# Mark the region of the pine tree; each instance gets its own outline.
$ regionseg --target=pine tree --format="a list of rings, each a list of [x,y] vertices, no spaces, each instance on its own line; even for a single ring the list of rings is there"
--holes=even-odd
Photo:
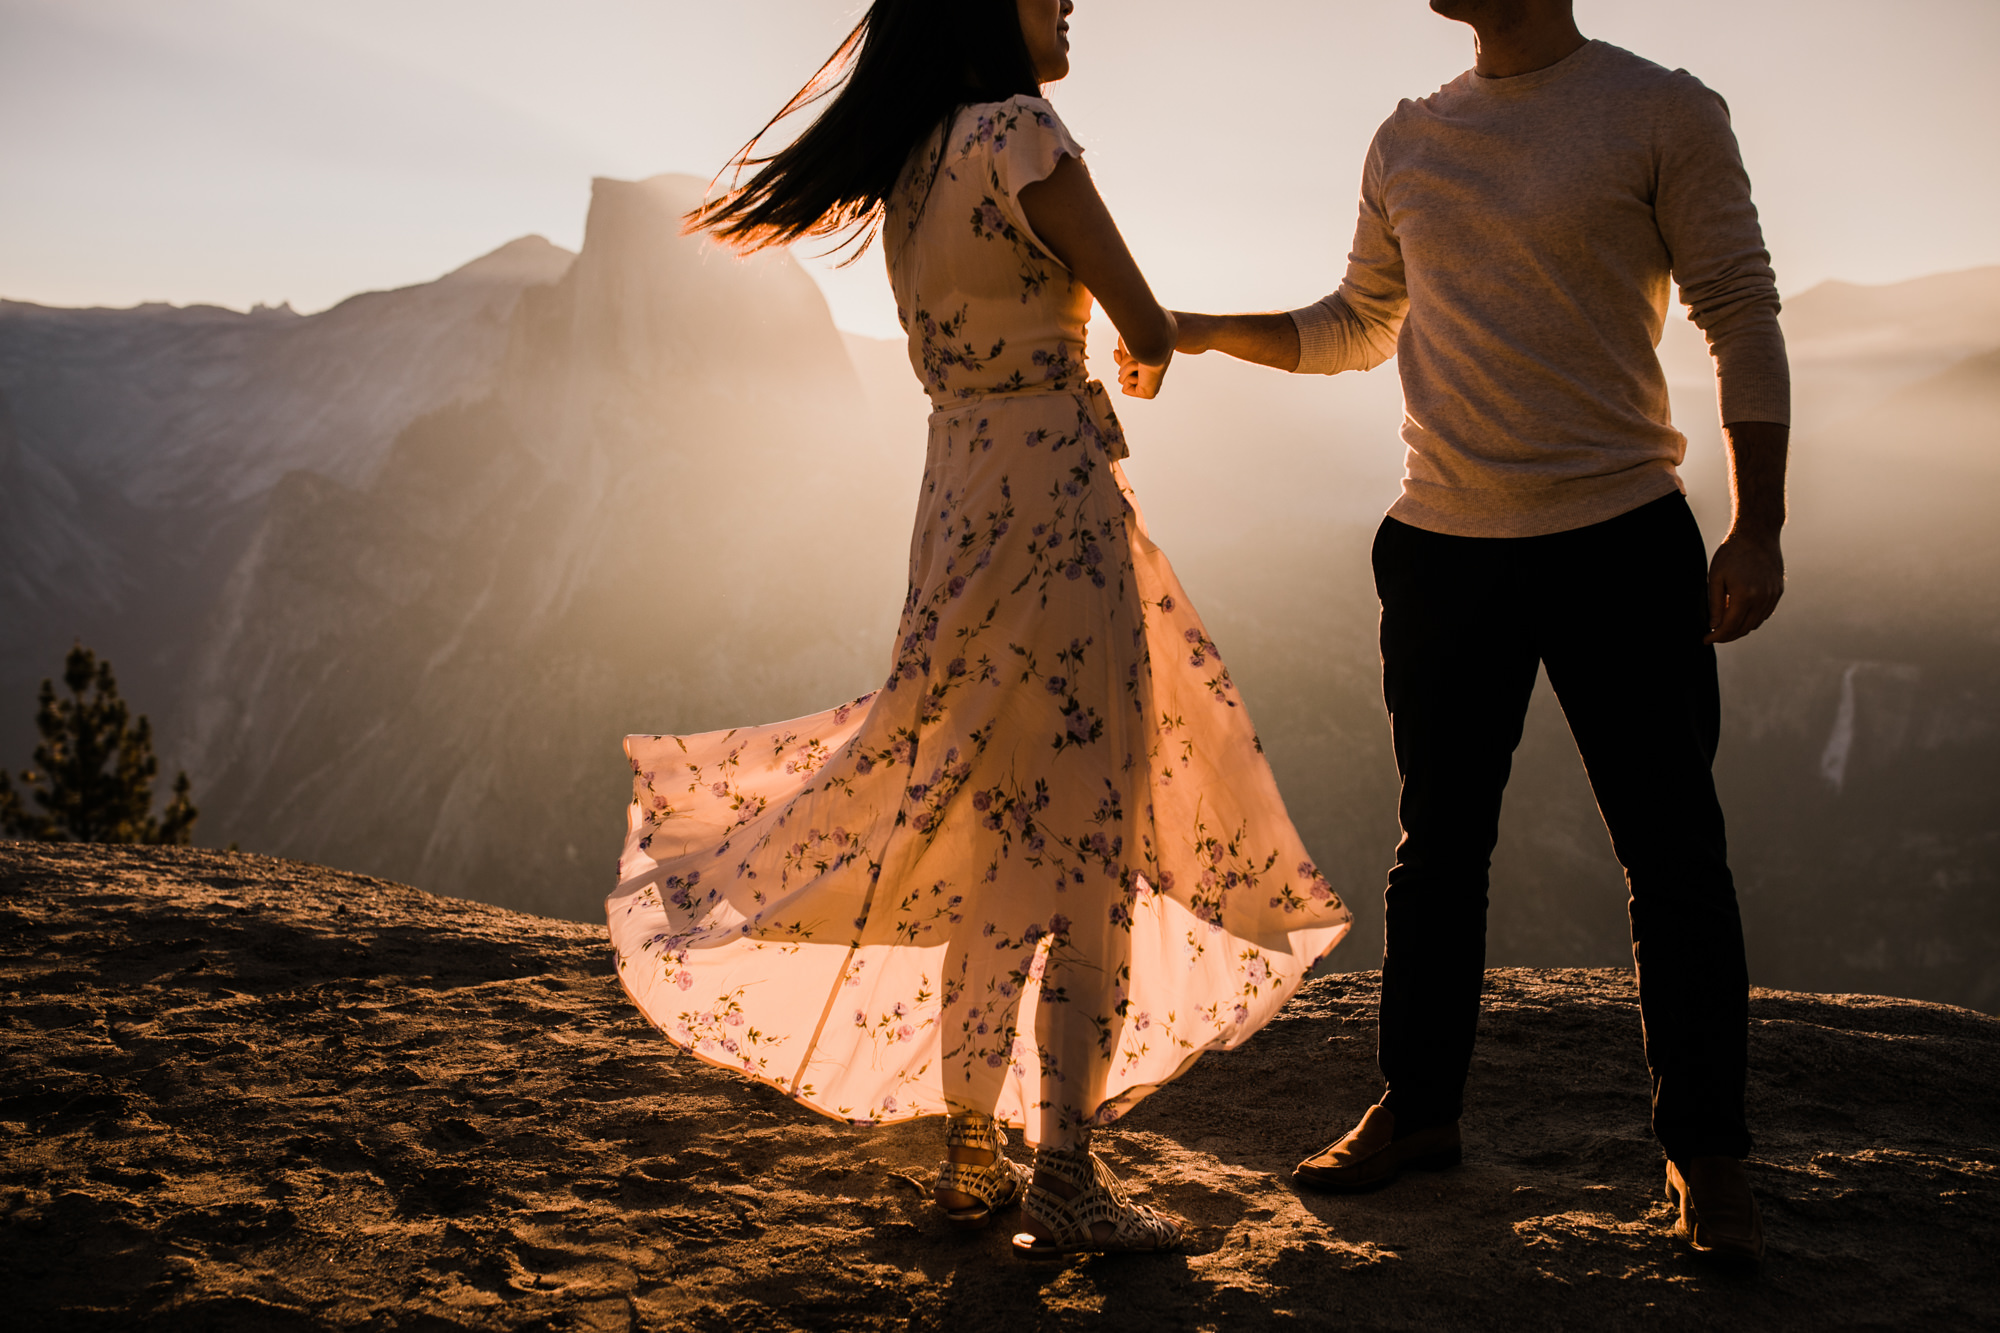
[[[5,770],[0,770],[0,832],[10,837],[50,841],[187,845],[197,814],[186,772],[177,774],[171,800],[159,819],[152,815],[152,786],[158,771],[149,721],[143,714],[134,721],[118,692],[111,665],[78,644],[66,658],[64,678],[70,697],[59,699],[53,680],[42,681],[36,725],[42,739],[33,756],[35,767],[20,773],[21,782],[39,810],[29,811]]]

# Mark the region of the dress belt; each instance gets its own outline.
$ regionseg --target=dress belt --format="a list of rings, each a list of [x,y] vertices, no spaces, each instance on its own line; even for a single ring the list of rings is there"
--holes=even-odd
[[[934,402],[932,416],[944,415],[948,416],[964,410],[977,410],[979,404],[990,401],[1049,396],[1064,396],[1094,398],[1106,398],[1106,391],[1101,381],[1093,378],[1081,384],[1065,388],[1038,386],[980,391],[942,403]]]
[[[935,406],[929,418],[932,423],[978,412],[989,402],[1038,397],[1062,396],[1081,400],[1088,410],[1109,457],[1115,461],[1127,457],[1129,452],[1107,390],[1100,380],[1092,379],[1071,388],[1035,387],[975,393],[947,404]]]

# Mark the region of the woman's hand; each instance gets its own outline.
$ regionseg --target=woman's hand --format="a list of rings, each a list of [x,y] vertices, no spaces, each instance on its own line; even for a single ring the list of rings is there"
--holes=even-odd
[[[1156,364],[1143,361],[1133,355],[1121,336],[1114,353],[1114,358],[1118,367],[1118,379],[1122,394],[1136,398],[1151,399],[1158,395],[1173,354],[1172,350],[1168,351],[1165,358]]]

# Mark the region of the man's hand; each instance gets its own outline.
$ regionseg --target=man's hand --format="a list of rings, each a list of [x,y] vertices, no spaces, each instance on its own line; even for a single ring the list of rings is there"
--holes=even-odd
[[[1707,644],[1727,643],[1742,638],[1758,628],[1774,611],[1784,591],[1784,562],[1777,535],[1755,540],[1733,531],[1716,550],[1709,570],[1709,618],[1712,629],[1703,642]]]
[[[1730,643],[1754,631],[1772,614],[1784,591],[1784,566],[1779,534],[1785,520],[1785,480],[1789,431],[1786,425],[1762,422],[1726,423],[1724,433],[1730,457],[1734,515],[1731,531],[1714,554],[1709,571],[1710,632],[1703,641],[1708,644]]]
[[[1151,399],[1157,396],[1174,353],[1170,349],[1165,360],[1157,364],[1144,363],[1132,355],[1121,336],[1114,353],[1114,358],[1119,369],[1118,378],[1121,390],[1125,395],[1143,399]]]

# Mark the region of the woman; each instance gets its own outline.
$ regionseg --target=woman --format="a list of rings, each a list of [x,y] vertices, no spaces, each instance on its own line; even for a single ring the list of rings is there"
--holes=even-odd
[[[1124,392],[1152,397],[1175,345],[1175,322],[1153,297],[1040,86],[1067,74],[1069,0],[875,0],[862,23],[779,118],[840,91],[793,145],[769,158],[738,157],[762,171],[689,222],[744,250],[877,225],[915,368],[934,403],[904,610],[887,683],[877,692],[815,717],[718,734],[628,738],[636,788],[619,887],[607,904],[620,978],[652,1023],[695,1054],[762,1079],[814,1109],[861,1125],[945,1113],[947,1151],[934,1196],[954,1223],[977,1226],[1018,1197],[1027,1221],[1014,1246],[1028,1256],[1172,1246],[1179,1221],[1128,1200],[1088,1137],[1209,1050],[1237,1046],[1268,1019],[1348,926],[1348,912],[1305,855],[1227,672],[1162,554],[1148,538],[1117,463],[1127,450],[1102,385],[1085,378],[1083,337],[1093,295],[1121,331]],[[1005,1157],[999,1122],[1021,1126],[1035,1151],[1032,1175]]]

